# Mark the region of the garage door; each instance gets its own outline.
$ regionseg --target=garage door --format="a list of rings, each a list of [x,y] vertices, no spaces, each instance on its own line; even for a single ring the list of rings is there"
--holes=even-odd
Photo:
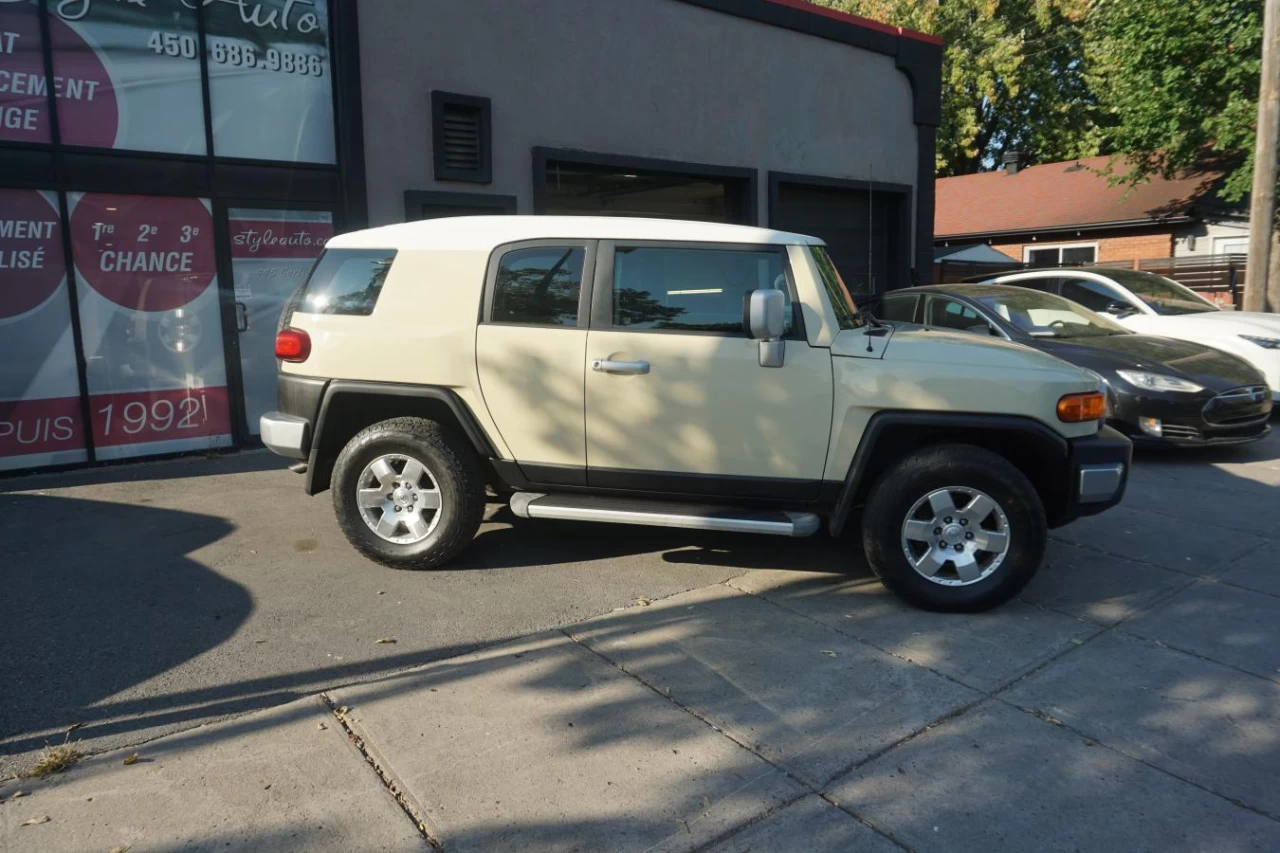
[[[829,253],[846,283],[855,294],[875,293],[908,285],[910,240],[908,195],[903,192],[820,186],[800,183],[778,182],[772,199],[770,225],[778,229],[817,236],[828,244]]]

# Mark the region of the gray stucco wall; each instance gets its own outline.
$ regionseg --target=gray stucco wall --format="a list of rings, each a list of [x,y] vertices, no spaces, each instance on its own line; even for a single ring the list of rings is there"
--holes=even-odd
[[[762,225],[767,215],[767,170],[913,185],[917,182],[917,140],[910,84],[892,57],[670,0],[376,0],[359,4],[365,154],[370,225],[404,220],[404,190],[444,190],[517,195],[520,212],[532,212],[532,147],[543,146],[759,169],[757,211]],[[429,93],[434,89],[492,98],[493,183],[485,185],[433,181]]]

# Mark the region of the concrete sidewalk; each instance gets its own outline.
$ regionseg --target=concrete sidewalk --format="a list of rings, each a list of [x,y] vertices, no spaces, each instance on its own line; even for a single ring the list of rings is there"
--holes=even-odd
[[[1090,619],[1024,602],[982,616],[946,617],[906,609],[872,583],[829,575],[754,570],[736,579],[385,678],[89,759],[50,780],[9,782],[0,788],[0,848],[7,851],[174,850],[566,850],[1147,850],[1266,851],[1280,849],[1280,674],[1221,664],[1159,641],[1173,612],[1210,613],[1226,597],[1255,595],[1248,588],[1186,576],[1134,629]],[[1214,627],[1203,620],[1179,642],[1201,644]],[[1122,576],[1125,562],[1098,556]],[[1278,599],[1259,594],[1272,616]]]

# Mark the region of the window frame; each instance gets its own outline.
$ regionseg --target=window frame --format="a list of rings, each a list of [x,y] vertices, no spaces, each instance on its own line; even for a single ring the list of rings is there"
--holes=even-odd
[[[677,334],[749,339],[745,331],[713,331],[697,329],[658,329],[615,326],[613,322],[613,293],[615,248],[622,247],[716,251],[761,252],[775,253],[780,256],[792,313],[792,327],[781,339],[807,341],[801,307],[787,244],[728,243],[724,242],[642,240],[601,240],[599,244],[596,258],[593,291],[589,312],[591,329],[628,333]]]
[[[488,259],[478,320],[480,325],[566,330],[587,328],[595,274],[598,241],[581,239],[545,239],[516,241],[499,245],[492,250]],[[582,276],[580,280],[576,323],[567,325],[557,324],[516,322],[492,319],[498,273],[502,260],[508,253],[532,248],[582,248],[584,252]]]
[[[920,325],[919,319],[921,315],[924,294],[918,293],[901,293],[890,290],[880,295],[880,301],[877,307],[883,307],[885,303],[891,299],[904,301],[912,300],[911,320],[899,320],[881,316],[875,309],[870,312],[878,319],[888,323],[903,322]]]
[[[973,312],[990,326],[988,336],[997,337],[1006,340],[1012,340],[1012,336],[1007,331],[1001,322],[997,322],[986,308],[975,300],[944,292],[930,292],[922,294],[924,298],[918,301],[916,314],[919,318],[919,325],[923,325],[929,328],[937,328],[952,331],[962,331],[978,334],[969,330],[957,329],[945,326],[931,326],[927,323],[929,303],[932,299],[940,299],[952,301]],[[991,331],[996,332],[992,336]]]
[[[1055,267],[1063,267],[1062,254],[1063,249],[1092,248],[1094,253],[1093,265],[1098,263],[1100,241],[1084,241],[1082,242],[1050,243],[1041,244],[1037,243],[1031,243],[1023,245],[1023,262],[1030,264],[1030,253],[1033,251],[1055,249],[1058,253],[1058,258]]]

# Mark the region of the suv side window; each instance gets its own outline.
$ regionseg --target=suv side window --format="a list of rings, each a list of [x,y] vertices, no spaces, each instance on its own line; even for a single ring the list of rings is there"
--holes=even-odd
[[[779,289],[786,297],[786,331],[791,331],[794,320],[782,251],[769,249],[687,248],[647,246],[617,246],[614,252],[611,325],[616,328],[696,331],[743,335],[743,303],[746,292],[756,289]]]
[[[1084,279],[1072,279],[1068,278],[1063,280],[1061,292],[1062,296],[1096,312],[1105,312],[1107,306],[1116,301],[1123,301],[1120,295],[1103,283]]]
[[[989,334],[991,329],[990,324],[975,311],[952,299],[938,296],[930,296],[926,304],[925,325],[981,334]]]
[[[372,313],[396,254],[395,250],[369,250],[329,249],[324,252],[298,296],[292,309],[302,313],[368,316]]]
[[[581,246],[541,246],[508,251],[500,260],[496,275],[490,322],[547,325],[576,326],[585,253]]]
[[[880,319],[899,322],[914,323],[919,295],[912,294],[899,296],[889,295],[882,297],[878,310],[873,310],[872,314]]]

